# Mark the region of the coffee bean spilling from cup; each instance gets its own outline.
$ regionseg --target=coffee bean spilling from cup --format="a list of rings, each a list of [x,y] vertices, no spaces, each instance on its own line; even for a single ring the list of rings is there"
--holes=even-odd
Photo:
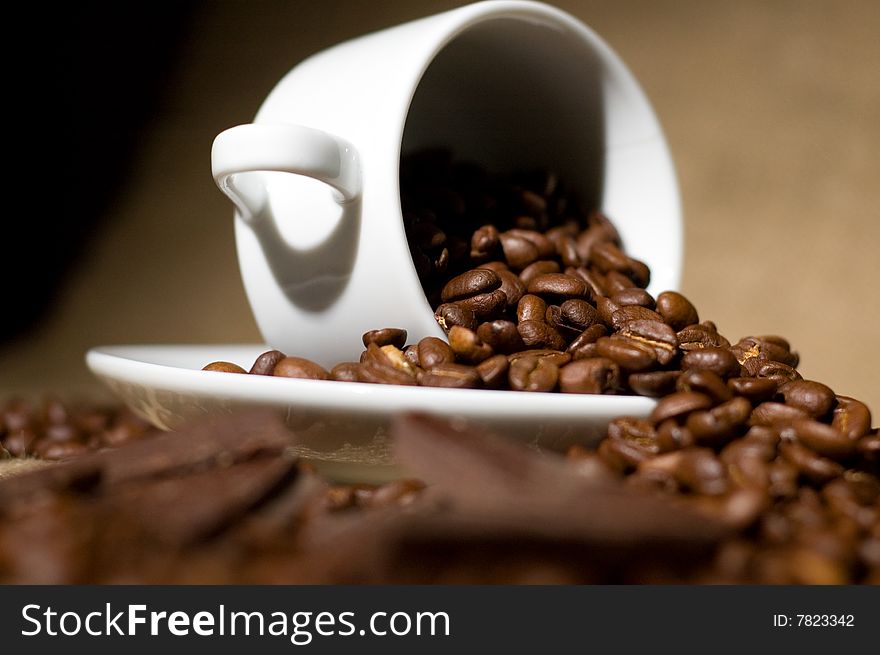
[[[379,328],[364,334],[361,361],[339,363],[329,371],[312,361],[273,350],[259,356],[248,373],[281,377],[435,387],[598,394],[636,394],[660,399],[648,421],[613,422],[601,455],[620,469],[636,468],[647,456],[689,447],[720,449],[733,439],[745,435],[783,436],[783,457],[799,474],[830,478],[842,473],[840,461],[877,451],[868,408],[858,400],[838,395],[823,383],[804,380],[796,368],[800,359],[785,339],[777,336],[751,336],[731,344],[711,321],[700,321],[696,307],[680,293],[666,290],[655,298],[645,290],[651,275],[646,264],[627,255],[612,221],[600,212],[582,209],[577,198],[554,175],[545,173],[510,177],[493,176],[478,166],[453,162],[447,152],[425,152],[405,160],[401,176],[405,220],[413,261],[447,341],[431,336],[409,345],[405,329]],[[240,365],[214,361],[205,370],[247,373]]]

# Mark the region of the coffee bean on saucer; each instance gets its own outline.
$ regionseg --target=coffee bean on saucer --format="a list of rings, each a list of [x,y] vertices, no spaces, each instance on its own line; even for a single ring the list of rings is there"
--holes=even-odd
[[[276,364],[273,371],[273,376],[280,377],[321,380],[327,380],[329,376],[328,372],[322,367],[308,359],[297,357],[285,357]]]
[[[272,375],[275,367],[280,360],[284,359],[285,354],[277,350],[271,350],[261,354],[255,361],[249,372],[251,375]]]
[[[208,364],[201,370],[230,373],[248,373],[243,368],[233,363],[222,361],[217,361]]]
[[[362,340],[365,347],[374,342],[377,346],[393,345],[402,349],[406,343],[407,333],[406,329],[394,328],[384,328],[369,331],[363,334]]]

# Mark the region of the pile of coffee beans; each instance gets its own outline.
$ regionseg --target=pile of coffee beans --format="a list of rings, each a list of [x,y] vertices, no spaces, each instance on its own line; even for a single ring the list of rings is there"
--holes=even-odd
[[[60,460],[101,448],[118,446],[144,437],[148,432],[149,424],[126,408],[97,406],[93,404],[64,402],[57,398],[48,397],[38,402],[15,398],[6,400],[0,407],[0,459],[14,457],[34,457],[47,460]]]

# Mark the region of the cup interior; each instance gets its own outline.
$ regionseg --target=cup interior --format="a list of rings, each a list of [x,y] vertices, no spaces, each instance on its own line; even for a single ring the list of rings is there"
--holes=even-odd
[[[582,37],[551,22],[502,17],[496,17],[466,27],[445,44],[427,68],[415,92],[406,121],[402,143],[402,156],[422,149],[440,147],[450,150],[457,159],[472,160],[500,174],[532,169],[546,169],[559,174],[587,206],[598,206],[603,182],[604,122],[599,59]]]

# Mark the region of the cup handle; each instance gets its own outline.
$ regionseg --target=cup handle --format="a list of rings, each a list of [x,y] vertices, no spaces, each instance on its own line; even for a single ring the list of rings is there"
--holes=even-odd
[[[260,214],[266,202],[265,187],[257,176],[238,176],[243,173],[275,171],[307,176],[325,183],[335,190],[338,202],[346,203],[355,199],[361,192],[359,156],[351,144],[337,136],[320,130],[299,125],[252,123],[229,128],[215,138],[212,148],[212,170],[215,183],[234,203],[244,218],[249,219]]]

